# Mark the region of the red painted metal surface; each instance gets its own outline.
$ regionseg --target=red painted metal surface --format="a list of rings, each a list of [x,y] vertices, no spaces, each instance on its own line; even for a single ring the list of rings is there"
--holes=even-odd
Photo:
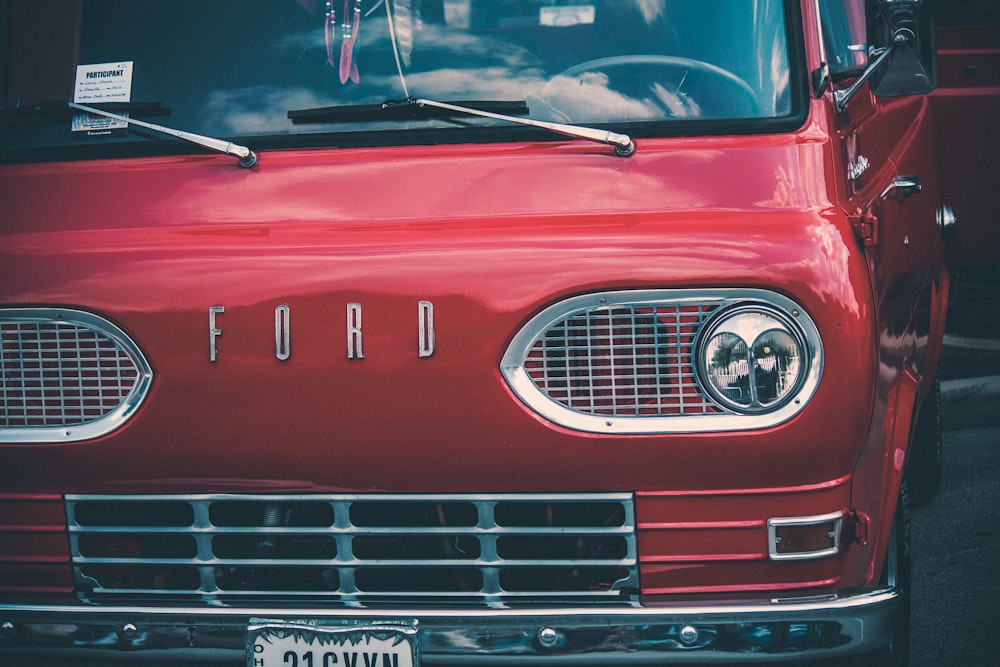
[[[822,483],[850,475],[865,439],[872,402],[874,337],[867,271],[851,227],[829,195],[834,188],[827,166],[835,158],[820,115],[793,135],[643,141],[635,157],[622,161],[588,145],[467,146],[265,154],[255,171],[237,170],[226,158],[206,157],[3,167],[0,171],[6,210],[0,266],[4,304],[84,306],[114,320],[140,342],[156,373],[151,393],[138,415],[121,431],[89,443],[3,447],[0,485],[10,492],[403,491],[448,492],[757,489]],[[799,302],[818,324],[830,363],[811,407],[788,424],[762,432],[607,438],[576,433],[545,423],[511,397],[497,366],[510,337],[534,311],[569,295],[602,289],[734,286],[774,288]],[[429,359],[418,356],[418,302],[434,304],[437,347]],[[289,306],[291,357],[283,362],[275,356],[274,309]],[[363,358],[348,359],[347,304],[363,309]],[[224,306],[216,319],[218,360],[209,360],[209,308]],[[787,514],[787,498],[778,491],[761,517]],[[639,509],[641,522],[675,521],[676,513]],[[846,509],[850,499],[842,493],[821,509]],[[705,519],[732,520],[732,512],[720,506]],[[760,553],[764,531],[756,531],[750,552]]]
[[[596,482],[559,464],[568,452],[611,473],[614,488],[659,489],[664,478],[596,439],[544,427],[507,395],[496,364],[510,336],[533,311],[566,295],[597,289],[672,287],[779,286],[818,319],[833,356],[846,362],[828,370],[817,400],[845,400],[863,415],[867,398],[851,389],[863,375],[866,332],[865,276],[849,229],[822,198],[824,144],[792,135],[768,146],[762,138],[646,142],[636,159],[616,160],[589,147],[456,148],[387,150],[360,170],[352,152],[266,155],[258,172],[246,173],[217,158],[136,162],[125,166],[82,164],[8,168],[10,221],[4,232],[4,302],[26,304],[84,304],[119,322],[142,343],[157,373],[153,393],[136,421],[105,442],[65,447],[23,447],[28,469],[47,469],[49,489],[94,488],[111,469],[115,488],[172,479],[259,480],[262,462],[288,487],[408,490],[458,490],[473,476],[482,490],[578,489]],[[739,474],[760,467],[750,486],[781,484],[785,472],[754,463],[764,452],[738,441],[762,437],[742,434],[722,443],[715,438],[689,437],[670,442],[670,460],[688,448],[695,457],[721,446]],[[794,468],[814,457],[817,436],[830,428],[805,416],[764,439]],[[434,357],[417,357],[417,303],[434,302],[438,343]],[[281,303],[290,306],[292,354],[286,363],[274,358],[273,311]],[[360,303],[364,314],[364,359],[347,359],[346,304]],[[690,488],[730,484],[715,466],[686,465],[676,481]],[[857,453],[823,461],[807,481],[840,477]],[[219,304],[218,361],[209,362],[208,311]],[[96,475],[74,482],[75,465],[52,471],[55,458],[86,461]],[[634,456],[667,456],[656,439],[637,438]],[[154,465],[126,452],[145,447],[155,433]],[[468,448],[483,429],[505,447]],[[296,459],[273,455],[281,443],[295,443]],[[837,439],[859,441],[858,427],[848,427]],[[39,198],[32,193],[48,190],[66,193],[58,198]],[[445,462],[448,471],[425,470],[428,461]],[[517,476],[490,475],[483,470],[517,470]],[[57,221],[34,230],[35,220]],[[406,465],[382,466],[382,458]],[[838,351],[837,340],[853,343]]]
[[[10,494],[2,493],[0,497],[0,581],[0,600],[39,600],[70,597],[74,591],[65,529],[66,524],[61,494]]]
[[[884,537],[868,548],[849,545],[834,559],[777,564],[767,559],[766,519],[855,510],[874,517],[873,531],[883,536],[901,474],[897,450],[905,449],[918,390],[904,380],[920,381],[940,342],[926,338],[941,299],[940,248],[932,212],[938,191],[926,99],[870,100],[852,105],[852,117],[836,118],[828,95],[811,103],[809,120],[788,134],[639,140],[634,157],[617,159],[604,148],[569,142],[269,152],[254,170],[241,170],[223,155],[0,166],[0,304],[81,307],[107,316],[140,343],[156,373],[151,393],[133,420],[107,437],[75,444],[8,444],[0,448],[0,506],[21,502],[43,517],[26,525],[0,526],[0,569],[28,583],[0,582],[5,597],[19,591],[72,594],[65,547],[52,542],[63,493],[334,492],[422,492],[447,493],[635,491],[644,594],[827,591],[876,581]],[[497,367],[511,336],[538,310],[568,296],[599,290],[758,287],[777,291],[799,303],[818,325],[826,361],[822,381],[808,408],[785,424],[761,431],[609,437],[575,432],[545,422],[513,398]],[[879,196],[894,176],[913,171],[928,174],[922,199],[898,206]],[[437,345],[432,357],[419,356],[418,303],[433,303]],[[290,316],[290,357],[275,355],[274,309],[286,305]],[[871,212],[878,220],[878,241],[866,250],[849,216]],[[363,314],[363,357],[350,347],[348,311],[355,303]],[[847,165],[863,153],[876,167],[863,178],[848,182]],[[222,306],[215,319],[217,359],[210,360],[210,309]],[[815,37],[806,30],[810,63],[817,61]]]

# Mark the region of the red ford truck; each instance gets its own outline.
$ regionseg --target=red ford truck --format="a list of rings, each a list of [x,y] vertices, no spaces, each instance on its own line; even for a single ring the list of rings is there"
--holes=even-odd
[[[935,379],[950,285],[942,257],[961,213],[939,159],[932,99],[959,103],[938,91],[934,14],[921,0],[295,0],[153,3],[118,0],[4,1],[0,15],[0,662],[218,659],[250,667],[453,664],[755,663],[862,657],[906,663],[909,609],[908,497],[932,494],[940,474]]]

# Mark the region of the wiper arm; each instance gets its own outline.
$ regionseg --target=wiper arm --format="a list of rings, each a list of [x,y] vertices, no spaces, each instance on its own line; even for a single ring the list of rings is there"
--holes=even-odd
[[[231,142],[182,131],[120,115],[90,106],[70,102],[68,107],[89,113],[109,118],[171,136],[196,144],[211,150],[237,158],[241,167],[250,168],[258,163],[258,156],[247,147]]]
[[[516,117],[452,104],[418,98],[407,102],[420,106],[429,106],[441,109],[521,124],[544,129],[569,137],[587,140],[612,146],[616,155],[626,158],[635,152],[635,146],[631,138],[627,135],[599,129]]]
[[[431,108],[414,104],[412,98],[398,100],[387,100],[380,104],[372,104],[333,106],[287,111],[287,117],[295,124],[368,122],[384,120],[388,121],[439,118],[447,118],[463,112],[439,108]],[[527,115],[529,111],[527,104],[522,101],[457,101],[451,104],[475,108],[498,114],[515,115]]]
[[[605,130],[517,117],[527,115],[529,111],[526,103],[519,101],[476,101],[438,102],[426,99],[409,97],[401,100],[387,100],[380,104],[338,106],[288,111],[287,116],[295,124],[334,122],[352,122],[424,119],[431,118],[448,118],[458,115],[472,115],[536,127],[574,138],[588,140],[612,146],[617,155],[627,157],[635,152],[635,146],[629,136]]]

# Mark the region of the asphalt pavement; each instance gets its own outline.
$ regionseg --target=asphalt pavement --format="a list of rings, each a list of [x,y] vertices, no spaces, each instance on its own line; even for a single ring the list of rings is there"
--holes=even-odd
[[[928,504],[911,510],[911,542],[913,569],[913,594],[911,644],[911,667],[981,666],[998,664],[993,638],[1000,615],[1000,506],[1000,427],[946,431],[944,435],[944,469],[941,490]]]
[[[946,335],[939,373],[941,379],[942,401],[941,419],[943,428],[947,431],[1000,426],[1000,339],[983,339]]]
[[[945,431],[1000,426],[1000,266],[956,270],[952,274],[952,285],[943,350],[938,370],[942,391],[942,425]]]
[[[992,638],[1000,617],[1000,470],[1000,267],[956,275],[939,372],[942,381],[943,473],[941,489],[927,505],[911,509],[911,543],[913,559],[913,608],[910,667],[971,666],[999,664]]]

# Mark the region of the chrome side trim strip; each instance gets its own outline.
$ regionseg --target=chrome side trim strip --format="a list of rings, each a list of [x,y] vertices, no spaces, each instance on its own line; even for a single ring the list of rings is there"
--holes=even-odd
[[[866,653],[888,646],[893,634],[892,618],[901,593],[895,588],[876,588],[829,596],[733,603],[619,607],[605,606],[568,609],[522,608],[482,610],[432,609],[247,609],[121,608],[0,605],[0,621],[6,629],[0,637],[0,650],[6,655],[71,655],[77,658],[127,654],[132,660],[190,656],[236,660],[244,657],[246,631],[254,617],[285,620],[361,621],[405,618],[418,620],[423,662],[433,664],[485,659],[498,663],[548,663],[560,659],[576,665],[722,661],[738,664],[804,661]]]

